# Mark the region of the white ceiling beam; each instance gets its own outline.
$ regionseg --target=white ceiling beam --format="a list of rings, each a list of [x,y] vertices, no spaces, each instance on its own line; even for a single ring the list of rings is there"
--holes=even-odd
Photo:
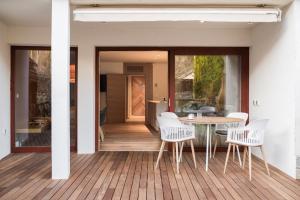
[[[102,8],[98,7],[96,8],[78,8],[73,11],[74,19],[75,21],[94,22],[144,22],[167,21],[192,21],[215,22],[254,22],[252,23],[261,22],[277,22],[281,21],[281,12],[279,9],[265,8]]]
[[[106,5],[186,5],[184,6],[191,5],[215,5],[219,6],[223,5],[240,6],[248,6],[253,5],[251,6],[260,5],[265,5],[269,6],[282,7],[292,2],[294,0],[183,0],[149,0],[71,0],[71,3],[75,5],[89,5],[93,4]]]

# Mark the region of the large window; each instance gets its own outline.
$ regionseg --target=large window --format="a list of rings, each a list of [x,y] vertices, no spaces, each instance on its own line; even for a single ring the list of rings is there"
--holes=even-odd
[[[12,144],[13,150],[19,149],[21,151],[26,149],[28,151],[50,150],[51,142],[51,61],[51,50],[47,47],[12,47],[12,84],[13,88],[12,93],[13,122],[12,139]],[[71,58],[70,75],[70,90],[71,136],[71,146],[76,147],[76,95],[77,91],[76,86],[76,74],[77,50],[72,48],[70,58]]]
[[[240,56],[220,56],[198,55],[179,56],[181,55],[175,57],[175,111],[179,116],[184,116],[190,113],[200,113],[203,115],[212,115],[223,116],[231,112],[240,111],[241,100],[240,95],[240,77],[241,72],[240,67]]]
[[[188,49],[174,51],[174,80],[170,82],[172,83],[174,88],[174,94],[171,94],[171,110],[175,112],[178,116],[186,116],[191,113],[196,115],[209,116],[225,116],[232,112],[248,112],[248,50],[245,48],[200,48],[192,50]],[[196,125],[196,138],[195,145],[199,147],[205,147],[205,126],[201,125]]]

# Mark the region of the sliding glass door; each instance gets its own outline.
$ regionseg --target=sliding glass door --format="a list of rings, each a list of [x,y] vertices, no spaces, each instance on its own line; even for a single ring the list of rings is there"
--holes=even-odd
[[[49,151],[51,146],[51,64],[51,50],[47,47],[12,47],[12,148],[13,152],[28,152]],[[71,122],[71,145],[74,149],[76,145],[76,96],[77,92],[76,85],[76,73],[77,53],[76,49],[72,49],[71,54],[70,88]]]
[[[179,116],[186,116],[190,114],[205,116],[225,116],[232,112],[248,112],[248,99],[245,101],[248,97],[247,93],[248,89],[248,79],[243,81],[243,78],[249,76],[244,73],[248,73],[247,56],[243,51],[239,52],[238,49],[234,52],[228,51],[225,49],[220,50],[212,48],[201,49],[199,50],[193,50],[175,51],[174,58],[174,78],[173,82],[174,92],[173,96],[171,95],[173,111]],[[196,146],[200,147],[205,146],[205,126],[197,126],[197,135]]]

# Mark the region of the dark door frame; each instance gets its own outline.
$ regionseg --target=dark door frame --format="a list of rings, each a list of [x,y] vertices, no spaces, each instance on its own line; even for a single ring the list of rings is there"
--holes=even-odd
[[[170,101],[169,108],[170,111],[174,111],[175,87],[175,55],[190,55],[194,54],[209,55],[239,55],[241,58],[241,63],[242,67],[241,72],[241,111],[244,112],[249,113],[249,47],[109,47],[106,46],[102,47],[96,47],[95,50],[95,88],[95,108],[97,112],[95,112],[95,150],[98,151],[98,140],[99,136],[98,129],[99,116],[98,112],[99,108],[99,69],[100,65],[99,60],[101,50],[102,51],[168,51],[168,67],[169,97]],[[196,150],[204,150],[204,148],[196,148]],[[169,150],[172,148],[169,144]],[[222,151],[226,149],[220,149]]]
[[[11,107],[10,117],[11,121],[10,123],[11,127],[11,152],[14,153],[35,152],[51,152],[51,144],[50,146],[46,146],[24,147],[15,147],[15,83],[14,79],[15,71],[15,51],[18,50],[51,50],[51,46],[11,46],[10,57],[11,55],[11,75],[10,79],[11,87],[10,94],[11,92],[11,101],[10,99]],[[75,138],[75,146],[71,146],[70,149],[72,151],[77,151],[77,125],[78,127],[77,120],[77,113],[78,107],[77,109],[78,89],[78,47],[71,47],[70,50],[75,52],[75,89],[76,93],[75,104],[76,108],[75,115],[76,124],[75,131],[76,131]]]

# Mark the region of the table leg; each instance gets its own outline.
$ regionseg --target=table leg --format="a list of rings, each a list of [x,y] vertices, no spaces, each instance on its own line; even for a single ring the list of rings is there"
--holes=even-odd
[[[212,158],[212,147],[211,149],[212,145],[212,135],[213,134],[209,133],[209,148],[210,154],[210,158]],[[209,124],[209,126],[210,126],[210,125]]]
[[[208,123],[207,127],[206,140],[207,138],[206,145],[206,171],[208,171],[208,160],[209,148],[209,144],[210,130],[210,126]]]

